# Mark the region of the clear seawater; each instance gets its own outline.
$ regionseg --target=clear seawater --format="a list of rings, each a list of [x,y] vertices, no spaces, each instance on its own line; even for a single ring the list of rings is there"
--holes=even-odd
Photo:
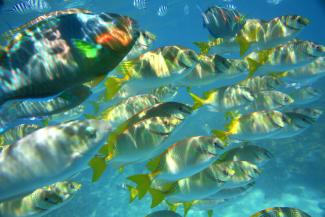
[[[300,208],[314,217],[325,217],[325,114],[310,128],[301,135],[288,139],[258,141],[265,147],[274,154],[274,158],[264,166],[262,175],[257,179],[256,187],[246,195],[216,208],[214,217],[247,217],[253,213],[268,207],[285,206]],[[202,18],[196,4],[204,9],[215,4],[220,5],[232,4],[249,18],[258,18],[268,20],[276,16],[293,14],[305,16],[311,20],[311,24],[298,36],[302,39],[325,45],[325,0],[283,0],[277,5],[268,3],[267,0],[234,0],[229,3],[219,0],[148,0],[148,8],[144,10],[139,10],[133,7],[133,0],[72,0],[68,1],[58,0],[48,0],[55,10],[66,8],[69,3],[73,7],[82,7],[96,12],[107,11],[127,15],[136,19],[141,27],[150,31],[157,35],[157,40],[154,44],[154,48],[166,45],[180,45],[191,48],[196,49],[191,42],[208,40],[208,32],[202,26]],[[57,210],[47,215],[47,217],[142,217],[151,212],[149,198],[129,204],[129,195],[127,190],[123,188],[123,184],[129,171],[133,171],[131,166],[122,174],[110,167],[98,183],[91,183],[91,171],[86,171],[73,178],[84,184],[81,190],[69,203]],[[0,18],[0,33],[8,30],[9,26],[15,27],[41,14],[15,15],[1,13]],[[162,17],[156,15],[158,7],[162,4],[168,4],[168,13]],[[325,79],[323,78],[313,85],[325,94]],[[190,211],[188,217],[194,217],[207,216],[206,212]],[[325,96],[311,106],[322,107],[325,111]],[[178,98],[182,101],[189,102],[188,98],[180,92]],[[189,14],[184,13],[184,5],[189,6]],[[165,209],[163,205],[154,210]]]

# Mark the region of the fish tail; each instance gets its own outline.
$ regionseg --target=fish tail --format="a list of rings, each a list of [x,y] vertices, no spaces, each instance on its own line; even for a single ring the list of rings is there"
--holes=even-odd
[[[114,97],[121,88],[123,85],[125,81],[125,79],[121,78],[113,77],[109,77],[105,82],[106,89],[105,94],[105,100],[110,100],[114,98]]]
[[[189,89],[188,92],[188,93],[191,97],[194,102],[192,108],[194,110],[195,110],[201,107],[206,104],[206,100],[191,92],[190,91]]]
[[[90,160],[89,165],[91,168],[93,172],[92,178],[92,182],[94,182],[98,181],[105,171],[107,166],[106,163],[105,158],[97,156],[94,157],[94,158]]]
[[[253,77],[256,71],[262,64],[261,64],[258,62],[250,58],[247,58],[248,68],[249,72],[249,76],[247,77]]]
[[[213,217],[213,210],[208,210],[207,213],[208,217]]]
[[[248,51],[250,47],[250,43],[242,36],[241,37],[240,35],[236,37],[237,43],[239,44],[240,50],[240,55],[241,57]]]
[[[194,203],[193,201],[189,202],[185,202],[183,203],[184,211],[184,217],[186,217],[189,211],[192,207]]]
[[[224,142],[228,140],[229,133],[225,131],[219,130],[212,130],[212,134],[219,138],[220,140],[224,141]]]
[[[128,177],[129,180],[133,182],[137,185],[136,190],[137,188],[138,194],[137,195],[139,199],[142,199],[147,193],[149,191],[152,179],[151,180],[150,174],[136,174],[138,175],[133,175]]]
[[[156,189],[151,189],[153,188],[149,189],[149,193],[150,193],[152,199],[151,208],[153,208],[157,206],[163,201],[164,201],[167,195],[163,192]]]
[[[201,54],[205,54],[205,55],[209,53],[210,49],[210,45],[209,42],[193,42],[193,44],[197,46],[200,50]]]
[[[135,187],[128,185],[127,184],[128,191],[129,189],[130,197],[130,203],[132,203],[136,198],[137,196],[138,198],[138,193],[139,193],[137,189]]]

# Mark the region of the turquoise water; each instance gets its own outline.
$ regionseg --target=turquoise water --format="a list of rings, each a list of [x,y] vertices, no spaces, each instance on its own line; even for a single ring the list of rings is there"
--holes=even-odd
[[[303,133],[295,137],[289,139],[257,141],[273,153],[274,158],[264,166],[262,175],[257,179],[256,187],[246,195],[216,208],[214,217],[247,217],[251,214],[268,207],[285,206],[300,208],[314,217],[325,217],[325,125],[325,116],[323,115],[313,126]],[[180,45],[198,50],[191,42],[208,40],[208,32],[202,26],[202,19],[197,5],[203,8],[216,4],[221,5],[232,4],[249,18],[258,18],[268,20],[276,16],[294,14],[305,16],[311,20],[311,24],[305,28],[298,38],[314,41],[319,44],[325,44],[325,0],[284,0],[276,5],[268,3],[264,0],[234,0],[230,2],[201,0],[148,0],[149,4],[147,10],[139,10],[133,7],[133,0],[99,0],[77,1],[72,0],[67,2],[51,0],[52,9],[59,10],[65,8],[67,4],[88,9],[95,12],[107,11],[130,16],[137,20],[142,29],[146,29],[157,35],[157,39],[154,43],[153,48],[168,45]],[[47,215],[49,217],[141,217],[151,212],[149,196],[140,201],[129,204],[129,192],[124,188],[125,178],[134,170],[130,165],[123,174],[110,167],[98,183],[91,183],[91,171],[86,171],[72,178],[77,181],[83,183],[82,189],[69,203]],[[0,19],[5,19],[6,23],[0,21],[0,32],[8,31],[8,25],[14,27],[26,22],[38,14],[17,15],[1,14]],[[157,16],[156,11],[161,4],[168,4],[168,13],[164,17]],[[194,217],[207,216],[206,212],[190,210],[188,217]],[[190,99],[181,90],[176,100],[191,103]],[[324,78],[313,85],[325,93]],[[325,96],[311,106],[325,108]],[[189,7],[188,14],[184,13],[185,4]],[[154,210],[166,208],[162,205]],[[180,208],[178,213],[183,213]]]

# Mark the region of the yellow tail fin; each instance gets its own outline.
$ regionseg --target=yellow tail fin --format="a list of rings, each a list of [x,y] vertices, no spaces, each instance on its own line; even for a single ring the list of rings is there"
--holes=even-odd
[[[192,109],[195,110],[196,110],[206,104],[205,101],[205,99],[204,99],[193,93],[192,93],[190,89],[188,87],[187,91],[188,93],[191,97],[194,102],[193,103]]]
[[[201,54],[208,54],[210,50],[210,47],[209,42],[193,42],[193,44],[197,46],[200,50]]]
[[[186,217],[189,211],[193,205],[193,202],[185,202],[184,204],[183,202],[184,212],[184,217]]]
[[[208,217],[213,217],[213,210],[209,210],[207,211]]]
[[[262,65],[263,64],[261,64],[254,60],[250,58],[247,58],[248,67],[249,71],[249,77],[253,77],[253,76],[258,68]]]
[[[106,101],[113,99],[115,95],[116,95],[123,85],[128,79],[127,75],[125,78],[109,77],[105,82],[106,91],[105,92],[105,100],[108,100]]]
[[[239,43],[240,51],[240,56],[242,57],[249,49],[250,48],[250,44],[245,38],[241,36],[237,36],[237,38],[236,38],[238,45]]]
[[[166,196],[166,194],[158,190],[154,189],[149,189],[149,191],[151,195],[152,199],[151,208],[153,208],[157,206],[163,201],[164,201],[164,200]]]
[[[138,192],[138,198],[141,199],[144,197],[149,190],[150,189],[151,181],[152,181],[149,175],[147,174],[139,174],[137,175],[133,175],[128,177],[128,179],[136,184],[137,186],[136,188]]]
[[[132,186],[128,185],[127,184],[128,191],[129,189],[130,197],[130,203],[131,203],[135,200],[138,195],[138,190]]]
[[[106,169],[106,164],[105,159],[101,157],[95,156],[94,158],[90,160],[89,165],[91,167],[93,171],[92,182],[94,182],[98,181],[105,171]]]

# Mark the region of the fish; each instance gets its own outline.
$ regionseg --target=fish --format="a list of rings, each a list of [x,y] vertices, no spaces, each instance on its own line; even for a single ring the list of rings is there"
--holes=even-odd
[[[159,103],[160,103],[159,99],[153,95],[149,94],[144,94],[146,95],[138,95],[131,97],[127,98],[119,103],[112,106],[102,111],[98,116],[94,115],[90,116],[90,118],[102,119],[107,121],[111,123],[113,127],[114,126],[117,126],[126,121],[133,116],[147,108],[151,107]]]
[[[209,32],[214,38],[228,38],[235,37],[238,32],[242,29],[246,22],[246,18],[241,13],[236,10],[233,9],[216,6],[212,6],[207,9],[203,14],[202,12],[203,21],[203,25]]]
[[[0,146],[13,144],[14,143],[20,139],[42,127],[42,126],[34,124],[21,124],[1,134],[0,135]]]
[[[120,166],[129,164],[133,163],[142,162],[148,160],[153,157],[152,153],[155,149],[159,148],[159,146],[172,132],[172,131],[183,121],[175,117],[161,117],[157,116],[155,117],[149,118],[135,123],[128,128],[121,134],[117,138],[112,150],[113,151],[110,163],[114,165]]]
[[[145,89],[153,89],[160,86],[170,84],[185,77],[194,67],[199,61],[199,57],[193,50],[178,46],[164,46],[139,56],[139,57],[128,61],[124,61],[118,66],[117,70],[122,78],[116,77],[108,77],[105,82],[106,89],[105,96],[106,100],[111,100],[121,88],[132,94],[136,93],[140,90]]]
[[[189,75],[188,75],[183,79],[177,82],[177,85],[186,86],[186,87],[201,86],[213,84],[215,88],[222,87],[234,84],[239,81],[245,79],[248,75],[248,69],[247,64],[245,61],[238,59],[228,59],[218,55],[202,55],[201,60],[194,68]]]
[[[211,90],[204,93],[202,98],[192,92],[188,92],[194,102],[193,109],[195,110],[205,105],[210,106],[213,110],[221,112],[226,112],[231,110],[238,109],[242,108],[254,102],[255,98],[254,93],[247,88],[242,87],[234,85],[235,86],[228,86]]]
[[[169,84],[170,85],[163,85],[150,91],[150,95],[151,94],[155,96],[162,102],[173,101],[173,100],[178,93],[178,89],[179,89],[177,86]]]
[[[133,0],[133,6],[138,9],[141,10],[147,9],[147,8],[149,1],[147,0]]]
[[[72,182],[64,181],[65,182],[60,182],[44,187],[37,189],[31,193],[21,197],[6,201],[0,203],[0,215],[8,217],[31,217],[42,216],[49,213],[65,204],[73,198],[75,194],[79,191],[82,185],[76,182]]]
[[[123,60],[125,61],[133,59],[143,54],[150,48],[152,44],[156,39],[157,38],[156,35],[148,31],[139,31],[139,36],[130,52],[127,55]]]
[[[240,187],[231,188],[227,188],[223,189],[212,195],[204,199],[213,200],[224,200],[236,198],[236,197],[241,196],[247,193],[255,186],[255,181],[254,181]]]
[[[40,98],[36,99],[18,100],[12,102],[8,102],[4,104],[1,108],[0,114],[1,118],[5,122],[9,123],[20,119],[37,117],[48,116],[53,114],[57,114],[68,110],[73,108],[79,105],[83,102],[92,94],[91,89],[83,85],[79,86],[79,85],[68,89],[64,91],[58,95],[52,98],[46,98],[44,99]]]
[[[163,5],[159,6],[159,7],[157,11],[157,15],[161,17],[166,16],[168,12],[168,6],[166,5]]]
[[[246,141],[253,141],[262,139],[273,138],[279,134],[284,129],[289,128],[291,123],[291,119],[285,114],[281,112],[274,110],[264,110],[260,111],[257,111],[242,115],[238,114],[231,117],[231,121],[226,126],[226,131],[218,130],[213,130],[212,133],[216,136],[224,140],[234,139]]]
[[[318,58],[312,62],[304,66],[291,70],[284,72],[283,73],[283,80],[289,83],[299,83],[300,86],[304,86],[311,85],[317,81],[321,78],[325,76],[325,57],[320,57]]]
[[[310,215],[305,212],[301,210],[296,208],[286,207],[271,207],[273,208],[268,208],[260,211],[250,216],[251,217],[311,217],[311,215]]]
[[[91,14],[92,12],[88,10],[84,9],[76,8],[70,8],[68,9],[50,12],[36,18],[16,28],[10,30],[6,32],[1,34],[0,38],[6,40],[11,40],[9,39],[15,35],[15,34],[20,32],[25,29],[42,21],[52,17],[57,17],[62,15],[71,14],[76,14],[80,13]]]
[[[12,8],[8,9],[8,12],[14,13],[18,14],[23,15],[33,12],[45,12],[52,8],[46,0],[23,0],[13,5]]]
[[[81,118],[83,114],[84,114],[86,110],[85,105],[82,104],[80,105],[62,113],[56,114],[43,118],[42,122],[45,126],[50,125],[54,125],[63,122],[74,120]]]
[[[178,202],[188,202],[192,201],[206,198],[222,189],[231,187],[235,187],[244,185],[252,181],[260,174],[260,170],[254,165],[250,163],[243,161],[233,161],[235,162],[228,161],[230,162],[215,163],[210,166],[206,169],[192,176],[177,181],[177,184],[175,188],[166,198],[166,200],[173,203]],[[155,189],[156,184],[154,180],[153,185]]]
[[[265,50],[260,51],[251,53],[245,57],[248,63],[248,67],[250,72],[256,74],[264,74],[272,72],[281,72],[301,67],[314,61],[319,57],[325,56],[325,46],[316,44],[310,41],[292,40],[286,44],[280,45],[276,47]]]
[[[21,196],[41,187],[66,179],[89,167],[88,162],[98,151],[104,144],[105,140],[111,129],[107,122],[98,120],[86,120],[82,121],[76,120],[42,128],[24,137],[3,150],[0,154],[0,201],[2,201]]]
[[[269,91],[276,90],[285,86],[285,84],[279,76],[273,75],[265,75],[263,76],[255,76],[239,82],[237,85],[241,87],[249,88],[250,90],[254,92],[263,91]]]
[[[180,217],[182,216],[177,213],[172,211],[166,210],[162,210],[160,211],[156,211],[150,214],[145,216],[146,217]]]
[[[198,172],[206,168],[211,164],[218,159],[218,157],[224,150],[228,145],[223,142],[219,139],[213,136],[195,136],[180,141],[176,143],[171,146],[164,152],[158,156],[152,159],[147,165],[148,169],[153,172],[146,177],[142,175],[139,179],[143,178],[152,179],[158,179],[159,181],[172,182],[193,175]]]
[[[323,112],[321,109],[313,108],[295,108],[293,109],[285,110],[285,112],[301,114],[309,117],[310,118],[314,119],[315,121],[319,119]]]
[[[247,106],[245,109],[246,112],[251,111],[251,112],[255,111],[264,110],[279,110],[289,106],[296,102],[296,99],[291,94],[287,94],[279,91],[273,90],[269,91],[260,91],[255,94],[255,100],[252,104]]]
[[[321,91],[312,87],[303,87],[305,88],[301,88],[290,93],[290,96],[294,99],[295,105],[301,105],[310,104],[317,101],[321,98],[322,94]]]
[[[218,160],[219,162],[228,161],[246,161],[256,165],[260,167],[261,166],[266,165],[264,164],[274,157],[273,156],[267,149],[258,146],[245,143],[244,144],[237,147],[233,148],[228,151],[227,151],[220,156]]]
[[[132,48],[138,36],[136,24],[131,18],[110,13],[90,14],[79,13],[77,14],[64,14],[57,17],[51,17],[41,21],[25,29],[14,37],[3,50],[3,56],[0,61],[0,105],[9,100],[17,99],[36,98],[42,98],[56,95],[68,88],[96,79],[100,77],[103,79],[106,74],[117,66]],[[76,27],[78,31],[71,29],[71,25]],[[85,42],[84,37],[90,38]]]
[[[279,139],[285,138],[288,138],[299,135],[314,124],[316,120],[313,118],[309,117],[309,116],[297,113],[289,112],[284,112],[284,114],[288,117],[290,122],[289,123],[288,127],[283,128],[278,134],[273,137]]]
[[[294,15],[289,15],[287,16],[282,16],[276,17],[268,21],[257,19],[247,19],[245,24],[235,37],[228,39],[221,38],[217,38],[211,41],[207,42],[193,42],[200,50],[202,54],[217,54],[221,55],[226,54],[240,55],[242,57],[253,51],[257,51],[262,50],[269,49],[281,44],[284,44],[295,38],[310,22],[306,17]]]

